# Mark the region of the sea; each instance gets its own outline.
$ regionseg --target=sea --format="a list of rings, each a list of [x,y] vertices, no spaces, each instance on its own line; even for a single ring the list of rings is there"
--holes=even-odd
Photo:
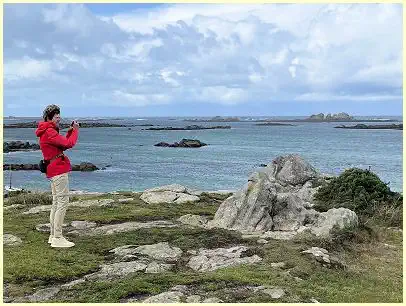
[[[333,127],[343,124],[350,125],[361,123],[326,123],[294,122],[292,126],[258,126],[254,120],[266,120],[303,119],[307,117],[241,117],[240,122],[189,122],[184,119],[193,119],[198,117],[140,117],[136,118],[120,117],[111,118],[107,117],[63,118],[69,123],[73,118],[83,122],[101,122],[126,125],[144,125],[151,124],[155,127],[183,127],[194,124],[205,126],[230,125],[231,129],[198,130],[186,131],[147,131],[145,126],[122,127],[90,128],[81,128],[77,145],[65,152],[73,163],[90,162],[105,170],[90,172],[70,172],[70,189],[95,192],[130,191],[142,191],[146,189],[175,183],[197,190],[236,190],[242,188],[250,175],[261,168],[261,164],[269,164],[278,156],[290,154],[298,154],[322,173],[338,175],[346,169],[354,167],[371,170],[394,191],[402,191],[402,130],[373,130],[339,129]],[[4,185],[10,185],[30,190],[50,190],[50,182],[40,171],[3,171]],[[32,128],[19,128],[17,129],[3,129],[3,141],[27,141],[33,143],[39,142]],[[42,156],[41,151],[4,153],[2,163],[38,163]],[[170,143],[178,142],[184,138],[199,140],[209,145],[199,148],[179,148],[157,147],[153,145],[162,141]],[[11,118],[5,117],[2,124],[9,124],[22,122],[39,121],[39,118]],[[403,120],[402,117],[378,116],[354,117],[361,120],[381,118]],[[384,122],[366,123],[364,124],[389,124]]]

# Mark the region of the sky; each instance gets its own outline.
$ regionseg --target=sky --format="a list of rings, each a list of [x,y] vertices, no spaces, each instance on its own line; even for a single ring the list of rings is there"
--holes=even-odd
[[[4,84],[3,107],[4,116],[40,116],[47,105],[58,104],[63,116],[305,116],[320,112],[331,113],[346,112],[353,115],[402,115],[402,6],[398,4],[132,4],[4,4],[3,38],[4,46]]]

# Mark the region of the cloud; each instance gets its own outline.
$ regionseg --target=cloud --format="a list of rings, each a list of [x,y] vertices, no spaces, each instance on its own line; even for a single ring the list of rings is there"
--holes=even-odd
[[[243,102],[247,99],[247,92],[240,88],[228,88],[224,86],[215,86],[211,87],[205,87],[198,91],[196,97],[199,100],[203,102],[214,103],[219,103],[227,105],[234,105]]]
[[[314,102],[321,101],[353,101],[358,102],[379,101],[386,101],[401,100],[403,95],[335,95],[319,93],[305,93],[295,98],[296,101],[316,101]]]
[[[100,104],[124,107],[140,107],[166,105],[207,103],[232,106],[254,103],[270,104],[274,101],[375,101],[402,100],[402,6],[397,4],[317,4],[312,5],[292,4],[263,4],[237,5],[187,4],[163,5],[148,9],[143,8],[112,16],[99,16],[94,14],[83,4],[44,5],[40,4],[6,4],[4,11],[4,55],[5,105],[16,100],[34,105],[56,99],[62,104],[75,106]]]
[[[34,79],[43,78],[50,75],[51,71],[51,61],[41,61],[29,58],[30,57],[25,57],[20,60],[12,60],[5,63],[4,68],[4,77],[6,81],[14,81],[16,80],[34,78]]]
[[[120,90],[116,90],[113,94],[113,98],[117,101],[116,106],[136,106],[157,105],[168,104],[170,98],[163,94],[147,94],[149,95],[141,94],[136,94],[125,92]]]

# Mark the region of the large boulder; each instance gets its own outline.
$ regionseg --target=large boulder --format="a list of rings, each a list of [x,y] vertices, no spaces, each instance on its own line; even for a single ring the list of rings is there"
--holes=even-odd
[[[352,228],[358,226],[358,218],[356,213],[346,208],[334,208],[320,214],[317,220],[311,230],[312,233],[319,237],[327,237],[335,230],[341,230],[345,228]]]
[[[245,233],[267,233],[262,238],[291,239],[298,233],[306,230],[318,236],[329,235],[333,228],[343,228],[357,225],[357,217],[354,212],[343,209],[336,211],[331,210],[325,213],[320,213],[312,209],[313,203],[313,197],[324,178],[314,167],[297,155],[279,156],[266,167],[252,174],[243,188],[225,200],[220,206],[213,219],[206,224],[208,228],[217,227],[235,230]]]
[[[140,199],[149,204],[170,203],[178,204],[182,204],[188,202],[196,202],[200,200],[198,196],[190,194],[190,191],[185,187],[181,185],[177,184],[167,185],[153,188],[145,190],[141,195]]]
[[[177,193],[169,191],[162,191],[160,192],[145,192],[141,195],[140,199],[149,204],[170,203],[172,203],[176,201],[178,197]]]
[[[265,172],[272,178],[276,179],[280,183],[287,185],[291,185],[295,186],[299,185],[303,185],[310,180],[318,178],[320,175],[314,167],[304,160],[298,155],[287,155],[278,157],[274,160],[270,166],[269,165],[265,168]]]

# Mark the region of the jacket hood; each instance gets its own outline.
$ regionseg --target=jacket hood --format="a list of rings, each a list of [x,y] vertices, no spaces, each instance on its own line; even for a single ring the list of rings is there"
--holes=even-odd
[[[38,127],[35,132],[37,137],[39,137],[44,134],[47,129],[49,128],[53,128],[57,130],[58,130],[54,122],[47,122],[41,121],[40,123],[39,121]]]

